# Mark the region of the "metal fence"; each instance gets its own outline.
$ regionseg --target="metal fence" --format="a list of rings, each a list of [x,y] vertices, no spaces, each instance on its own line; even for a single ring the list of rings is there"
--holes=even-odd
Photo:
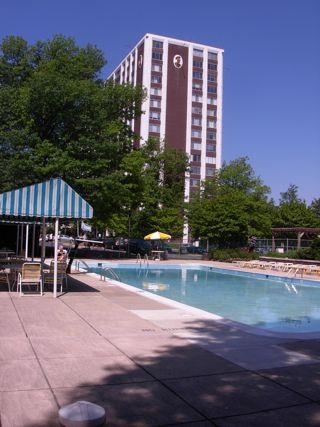
[[[256,246],[256,250],[262,253],[266,253],[268,252],[275,251],[280,253],[284,253],[289,251],[298,249],[298,239],[280,238],[273,239],[275,240],[269,239],[257,239]],[[302,239],[300,242],[300,248],[306,248],[310,247],[312,240]]]

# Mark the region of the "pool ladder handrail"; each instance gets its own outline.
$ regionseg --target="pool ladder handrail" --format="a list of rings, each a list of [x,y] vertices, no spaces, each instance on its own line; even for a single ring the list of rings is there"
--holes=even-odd
[[[142,266],[142,259],[140,253],[138,253],[137,256],[136,263],[139,263],[140,265],[140,269]],[[147,264],[148,267],[149,265],[149,261],[148,256],[149,255],[145,254],[143,259],[143,263],[146,264]]]
[[[81,268],[87,272],[89,271],[89,267],[87,263],[84,260],[80,259],[78,260],[76,260],[75,265],[75,269],[76,271],[80,271],[80,268]],[[81,264],[83,264],[83,267],[80,267],[80,263]]]
[[[101,268],[100,273],[100,280],[106,281],[106,278],[113,280],[112,279],[116,280],[120,282],[121,280],[117,273],[110,267],[103,267],[105,268]],[[113,277],[109,277],[102,273],[104,272],[108,272],[106,271],[110,272]]]
[[[141,262],[142,262],[140,253],[138,253],[137,256],[136,263],[139,263],[140,265],[141,268]]]

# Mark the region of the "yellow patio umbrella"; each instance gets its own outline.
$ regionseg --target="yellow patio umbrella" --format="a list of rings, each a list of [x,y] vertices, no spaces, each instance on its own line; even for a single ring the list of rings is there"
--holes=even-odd
[[[152,233],[151,233],[145,236],[144,239],[145,240],[166,240],[171,239],[171,235],[161,232],[157,231]]]

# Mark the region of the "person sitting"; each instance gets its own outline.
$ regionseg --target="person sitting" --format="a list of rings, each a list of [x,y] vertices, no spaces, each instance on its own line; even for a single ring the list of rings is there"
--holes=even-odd
[[[66,262],[67,260],[67,251],[62,247],[64,246],[60,246],[58,252],[57,260],[61,262]]]

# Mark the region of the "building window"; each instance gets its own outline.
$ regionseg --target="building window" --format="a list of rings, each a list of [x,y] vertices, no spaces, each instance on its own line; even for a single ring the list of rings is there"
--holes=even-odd
[[[203,50],[198,49],[194,49],[193,51],[193,55],[197,57],[203,57]]]
[[[200,167],[198,166],[191,166],[190,171],[190,173],[196,175],[200,175]]]
[[[150,102],[150,106],[156,108],[161,108],[161,101],[158,99],[151,99]]]
[[[216,110],[210,109],[208,109],[207,112],[207,116],[214,117],[216,116]]]
[[[195,94],[192,95],[192,100],[193,102],[197,102],[201,103],[202,101],[202,96]]]
[[[201,138],[201,131],[197,130],[192,130],[191,132],[191,136],[195,138]]]
[[[207,91],[208,89],[208,93],[215,94],[217,93],[217,88],[214,86],[208,86]]]
[[[201,143],[195,142],[191,142],[191,148],[195,150],[201,150]]]
[[[150,122],[149,127],[149,132],[156,133],[160,133],[160,125],[151,124]]]
[[[215,164],[215,158],[213,157],[208,157],[207,155],[206,160],[206,164]]]
[[[209,72],[208,77],[208,81],[213,82],[217,81],[216,80],[216,76],[214,74],[210,74]]]
[[[202,112],[202,108],[197,106],[193,106],[192,109],[192,113],[195,114],[201,114]]]
[[[160,64],[153,63],[152,66],[152,71],[158,72],[162,72],[162,65]]]
[[[206,176],[209,177],[213,177],[215,174],[215,168],[211,167],[207,167],[206,170]]]
[[[194,90],[202,90],[202,85],[201,83],[197,83],[193,82],[192,87]]]
[[[162,82],[162,77],[157,75],[152,75],[151,77],[151,81],[152,83],[161,84]]]
[[[207,104],[210,105],[217,105],[217,100],[214,98],[208,97],[207,100]]]
[[[163,55],[162,53],[156,52],[152,52],[152,59],[159,60],[161,60],[162,62]]]
[[[212,143],[208,143],[206,147],[207,152],[215,152],[216,150],[216,144]]]
[[[208,52],[208,59],[211,60],[217,60],[217,53],[212,52]]]
[[[156,88],[152,87],[150,89],[150,94],[153,95],[161,96],[162,92],[160,88]]]
[[[163,42],[155,40],[153,40],[153,48],[157,48],[162,49],[163,47]]]
[[[192,154],[192,155],[191,157],[193,162],[201,162],[201,155],[197,154]]]
[[[215,71],[217,70],[217,64],[213,63],[208,63],[208,70]]]
[[[207,139],[210,140],[215,141],[216,139],[216,133],[214,132],[207,132]]]
[[[193,77],[194,79],[198,79],[202,80],[203,76],[203,73],[202,72],[194,71],[193,73]]]
[[[150,111],[150,116],[149,114],[150,119],[160,120],[160,112],[158,111]]]
[[[199,126],[201,126],[201,118],[196,117],[192,117],[192,125]]]
[[[207,128],[214,129],[212,128],[216,128],[216,121],[214,120],[208,120],[207,123]]]
[[[198,68],[202,68],[203,66],[203,62],[198,60],[193,60],[193,67]]]
[[[200,179],[196,179],[192,178],[194,179],[190,179],[190,186],[193,187],[199,187],[200,185]]]

